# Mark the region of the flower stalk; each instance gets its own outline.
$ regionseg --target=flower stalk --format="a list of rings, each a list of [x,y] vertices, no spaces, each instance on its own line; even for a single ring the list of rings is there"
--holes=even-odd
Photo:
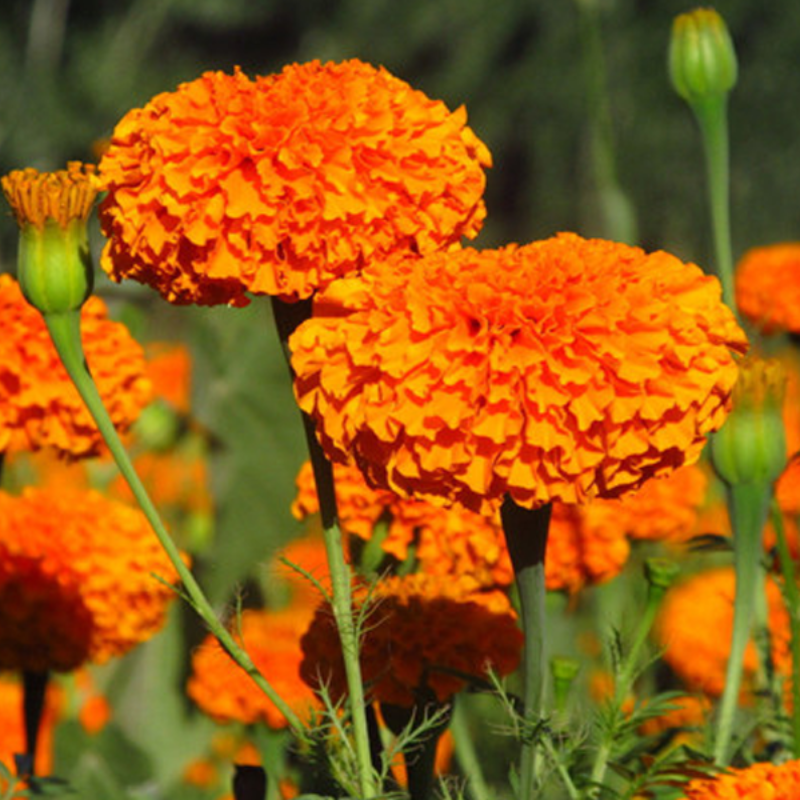
[[[545,555],[552,505],[548,504],[536,509],[521,508],[508,496],[501,507],[501,518],[519,594],[524,637],[523,672],[524,721],[533,729],[541,722],[544,712],[545,683],[547,674],[546,646],[545,579]],[[526,730],[523,737],[518,796],[521,800],[528,800],[536,796],[540,781],[540,761],[536,737]]]
[[[359,637],[353,613],[352,584],[351,570],[344,557],[344,543],[338,520],[332,465],[325,455],[316,437],[313,420],[306,414],[302,413],[304,428],[318,496],[325,548],[331,577],[332,591],[331,601],[341,645],[347,683],[357,765],[360,796],[364,798],[374,797],[378,792],[372,765],[365,699],[359,657]],[[272,307],[279,338],[291,372],[292,372],[288,342],[289,337],[299,324],[311,314],[311,302],[305,300],[290,305],[273,296]]]
[[[191,571],[185,564],[177,547],[165,527],[141,480],[136,472],[102,401],[84,358],[80,334],[80,311],[76,309],[60,313],[43,314],[44,319],[56,349],[66,369],[97,425],[119,469],[179,576],[185,597],[231,657],[251,678],[287,719],[289,726],[297,733],[304,731],[301,720],[258,670],[250,657],[234,638],[217,616]]]

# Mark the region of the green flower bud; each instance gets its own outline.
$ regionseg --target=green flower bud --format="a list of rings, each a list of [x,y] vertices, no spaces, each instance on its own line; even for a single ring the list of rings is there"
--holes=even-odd
[[[51,173],[41,173],[34,169],[17,170],[2,178],[2,189],[13,211],[20,229],[18,260],[18,281],[27,301],[44,314],[57,314],[80,309],[92,291],[93,274],[88,244],[87,221],[98,192],[98,181],[92,166],[71,161],[67,170]]]
[[[675,562],[662,558],[651,557],[647,559],[644,564],[644,573],[649,585],[654,588],[662,592],[667,590],[672,584],[680,572],[680,568]]]
[[[573,683],[580,670],[580,663],[574,658],[559,656],[554,656],[550,662],[550,668],[553,679],[553,683],[556,708],[563,711],[566,707],[567,699]]]
[[[675,91],[691,105],[723,97],[734,87],[737,77],[737,61],[732,41],[724,21],[715,10],[708,8],[699,8],[675,17],[669,51],[669,73]]]
[[[785,375],[780,362],[753,357],[744,360],[740,365],[740,372],[733,394],[733,409],[724,425],[711,438],[711,453],[713,466],[721,479],[731,486],[750,484],[773,484],[785,468],[787,462],[785,434],[782,411],[785,388]]]

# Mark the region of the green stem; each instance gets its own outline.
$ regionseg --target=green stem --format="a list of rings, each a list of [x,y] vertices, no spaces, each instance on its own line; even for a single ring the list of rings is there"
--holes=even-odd
[[[524,719],[530,729],[524,732],[521,757],[519,800],[529,800],[535,796],[540,782],[537,738],[533,732],[542,719],[544,711],[544,694],[547,669],[545,642],[546,619],[545,608],[545,554],[552,506],[548,505],[533,510],[520,507],[507,496],[501,508],[502,523],[519,593],[524,636],[523,673]]]
[[[736,312],[734,284],[734,269],[730,217],[729,170],[729,142],[727,116],[727,99],[722,97],[691,105],[701,130],[706,161],[708,193],[709,198],[718,276],[722,285],[723,301]]]
[[[47,687],[50,673],[25,670],[23,674],[23,711],[26,747],[23,762],[22,774],[27,777],[35,775],[35,764],[38,739],[44,707]]]
[[[454,699],[453,711],[450,726],[454,741],[456,759],[466,779],[466,790],[471,800],[491,800],[492,795],[485,780],[478,756],[470,733],[463,698],[457,695]]]
[[[783,575],[783,589],[788,611],[790,630],[790,644],[792,669],[791,682],[792,707],[793,754],[795,758],[800,758],[800,592],[797,585],[797,577],[794,562],[788,546],[783,520],[783,516],[777,504],[773,499],[772,512],[773,525],[776,533],[778,554]]]
[[[80,311],[73,311],[62,314],[47,314],[44,318],[60,358],[97,425],[117,465],[181,580],[187,599],[231,658],[243,669],[285,717],[293,730],[299,734],[304,730],[301,720],[257,669],[249,656],[220,621],[202,590],[183,560],[180,552],[165,527],[143,484],[137,474],[109,416],[84,359],[80,333]]]
[[[324,540],[331,578],[333,611],[340,639],[346,678],[356,757],[360,798],[368,798],[377,795],[378,789],[372,765],[366,707],[359,656],[359,635],[353,615],[352,574],[344,556],[344,543],[338,520],[332,465],[325,455],[316,437],[313,420],[302,412],[303,423],[319,501]],[[291,304],[272,297],[272,307],[279,338],[293,379],[288,341],[290,335],[311,313],[310,300]]]
[[[743,672],[745,650],[750,639],[761,565],[761,536],[768,511],[771,494],[770,487],[757,484],[741,484],[729,486],[728,502],[733,530],[734,559],[736,578],[733,625],[730,653],[727,666],[725,685],[721,701],[714,750],[714,762],[722,767],[727,764],[736,708],[738,704]]]

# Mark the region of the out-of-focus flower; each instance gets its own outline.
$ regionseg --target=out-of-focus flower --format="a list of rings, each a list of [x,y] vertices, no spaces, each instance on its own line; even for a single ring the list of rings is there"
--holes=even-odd
[[[300,677],[299,669],[302,656],[300,638],[312,616],[313,608],[298,603],[280,611],[248,610],[242,613],[240,632],[235,635],[257,667],[278,693],[300,716],[305,716],[317,705],[313,693]],[[187,685],[187,693],[203,712],[221,722],[242,722],[248,724],[263,722],[275,729],[284,728],[288,723],[283,715],[223,650],[215,638],[210,635],[192,656],[192,672]]]
[[[674,708],[664,714],[647,719],[640,727],[640,732],[646,736],[651,736],[677,729],[680,733],[671,741],[674,745],[693,741],[702,736],[702,730],[708,720],[711,709],[711,701],[705,696],[686,695],[669,701]]]
[[[181,415],[188,415],[191,403],[191,356],[187,348],[181,345],[162,342],[152,342],[147,345],[147,373],[152,385],[155,396],[166,403],[172,410]]]
[[[17,283],[9,275],[0,275],[0,450],[34,450],[48,446],[70,457],[83,457],[97,454],[103,447],[100,433],[63,367],[40,314],[25,301]],[[86,359],[113,422],[121,430],[128,429],[150,398],[151,386],[146,376],[143,351],[121,324],[109,320],[104,302],[92,297],[83,308],[81,328]]]
[[[719,568],[700,573],[676,585],[667,592],[654,627],[655,637],[665,649],[663,659],[691,690],[704,692],[712,696],[719,696],[723,691],[733,625],[733,603],[735,591],[735,574],[733,568]],[[773,580],[766,583],[773,662],[777,672],[789,676],[791,668],[789,622],[779,587]],[[750,642],[744,656],[745,691],[751,691],[751,682],[758,663],[754,646]]]
[[[426,253],[476,235],[486,214],[482,198],[490,154],[467,125],[464,108],[453,112],[382,69],[354,60],[339,63],[291,64],[278,74],[252,80],[238,70],[232,75],[212,71],[129,112],[117,126],[98,169],[107,195],[100,208],[101,227],[109,238],[101,263],[115,281],[128,276],[152,286],[172,303],[245,305],[247,292],[276,295],[288,300],[307,297],[334,279],[358,271],[365,262],[397,251]]]
[[[342,531],[369,542],[384,523],[387,529],[380,545],[383,550],[401,562],[408,556],[409,548],[413,544],[418,571],[430,574],[458,576],[460,580],[471,579],[476,589],[509,586],[513,581],[513,571],[497,514],[486,517],[459,507],[443,508],[430,503],[401,497],[390,491],[370,488],[357,466],[336,464],[334,470],[337,504]],[[298,493],[292,507],[293,514],[300,519],[320,511],[310,464],[306,462],[297,476]]]
[[[99,189],[99,182],[92,165],[70,162],[66,170],[42,173],[35,169],[15,170],[2,178],[2,189],[12,209],[20,229],[18,261],[18,278],[24,295],[28,302],[45,315],[79,310],[91,293],[93,273],[89,252],[87,222]]]
[[[164,622],[168,603],[176,593],[161,581],[173,582],[178,578],[142,513],[93,491],[51,488],[47,490],[28,488],[18,497],[0,493],[0,669],[69,671],[88,661],[99,663],[124,653],[156,633]]]
[[[740,798],[751,798],[757,800],[794,800],[800,794],[800,759],[778,765],[767,763],[757,763],[745,768],[731,769],[724,773],[706,778],[697,778],[689,782],[684,790],[685,794],[681,800],[740,800]]]
[[[783,331],[800,332],[800,242],[788,242],[753,248],[746,252],[738,263],[735,279],[736,299],[741,314],[766,333],[773,333]]]
[[[379,702],[406,707],[435,700],[442,704],[464,687],[470,676],[484,681],[488,665],[500,676],[514,672],[520,660],[522,636],[516,622],[516,616],[506,596],[499,592],[477,592],[450,578],[420,574],[386,579],[377,584],[368,601],[375,604],[368,612],[360,650],[362,676],[370,696]],[[318,609],[302,641],[304,655],[300,674],[313,687],[325,686],[335,700],[347,691],[339,640],[331,610],[326,604]],[[354,603],[358,611],[367,600],[366,589],[355,591]]]
[[[315,299],[314,317],[302,324],[290,339],[296,396],[302,409],[314,417],[321,442],[329,456],[340,462],[353,457],[372,485],[427,499],[449,498],[477,511],[507,495],[523,507],[536,507],[553,500],[574,503],[596,496],[616,497],[697,458],[708,435],[724,422],[737,370],[731,351],[743,352],[748,344],[729,309],[721,303],[718,280],[664,252],[650,254],[625,245],[564,234],[548,240],[490,251],[463,250],[410,259],[371,263],[359,278],[339,280]]]
[[[0,762],[12,772],[16,772],[14,765],[14,754],[24,754],[26,744],[23,711],[23,692],[22,683],[9,675],[1,675],[0,680]],[[53,732],[63,704],[63,696],[58,686],[51,682],[48,686],[45,697],[45,703],[38,733],[36,756],[34,772],[39,775],[48,775],[52,772],[53,758]],[[5,792],[7,788],[0,777],[0,793]]]

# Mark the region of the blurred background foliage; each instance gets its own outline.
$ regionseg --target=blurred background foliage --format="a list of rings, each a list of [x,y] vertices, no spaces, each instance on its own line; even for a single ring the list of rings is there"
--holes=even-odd
[[[487,193],[489,218],[478,243],[487,246],[546,237],[560,230],[628,239],[649,249],[664,248],[704,265],[710,260],[703,159],[693,117],[671,90],[666,75],[667,44],[673,17],[693,6],[681,0],[273,0],[5,0],[0,11],[0,173],[27,166],[58,170],[70,159],[94,161],[93,148],[128,110],[208,70],[242,67],[249,75],[275,72],[288,62],[356,57],[380,65],[453,108],[465,104],[473,128],[494,153]],[[217,514],[215,535],[195,563],[215,602],[226,602],[276,547],[298,532],[289,512],[296,472],[304,456],[301,428],[266,302],[257,300],[247,310],[173,308],[139,285],[116,286],[99,276],[98,288],[141,339],[172,339],[189,343],[194,353],[194,413],[212,441],[212,478]],[[727,0],[718,7],[730,27],[740,58],[740,81],[731,98],[733,224],[736,254],[753,245],[800,237],[800,209],[794,195],[800,178],[800,69],[800,5],[793,0]],[[121,707],[108,761],[141,750],[150,756],[131,784],[149,774],[169,778],[196,743],[174,689],[186,670],[185,614],[176,613],[168,633],[134,653],[106,677],[106,688]],[[17,235],[10,215],[0,215],[0,270],[13,270]],[[94,797],[116,796],[96,786],[89,780]],[[158,737],[146,721],[159,719]]]

